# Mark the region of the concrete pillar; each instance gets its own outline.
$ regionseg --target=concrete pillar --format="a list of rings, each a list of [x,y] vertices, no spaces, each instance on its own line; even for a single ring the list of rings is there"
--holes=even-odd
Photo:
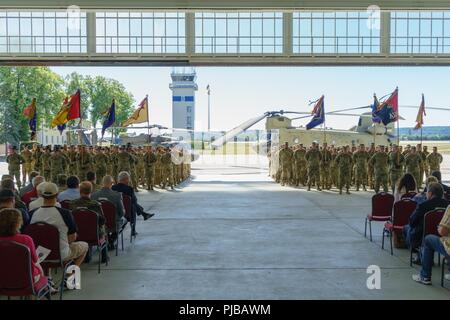
[[[87,38],[87,54],[91,54],[96,52],[96,17],[95,12],[87,12],[86,16]]]
[[[284,12],[283,15],[283,55],[288,56],[292,55],[293,51],[292,33],[293,27],[293,16],[292,12]]]
[[[381,54],[386,54],[386,55],[390,54],[390,24],[391,20],[390,13],[389,11],[382,11],[380,19],[381,19],[380,24],[380,34]]]
[[[193,55],[195,52],[195,13],[193,12],[186,12],[185,17],[185,34],[186,40],[185,38],[186,48],[186,55],[189,56]]]

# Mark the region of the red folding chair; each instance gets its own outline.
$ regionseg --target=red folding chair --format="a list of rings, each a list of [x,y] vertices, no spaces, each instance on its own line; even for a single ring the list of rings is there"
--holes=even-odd
[[[61,268],[63,272],[60,287],[60,299],[62,299],[63,290],[67,274],[67,268],[72,264],[73,260],[63,261],[60,250],[60,238],[58,229],[54,226],[44,222],[39,222],[27,225],[22,233],[29,235],[33,240],[36,247],[41,246],[50,250],[51,250],[45,260],[40,263],[47,277],[50,273],[50,269],[54,269]]]
[[[69,210],[71,210],[71,205],[70,207],[71,201],[69,200],[62,200],[64,201],[60,202],[61,208]]]
[[[417,192],[409,192],[407,193],[406,193],[401,196],[401,200],[404,199],[410,199],[415,198],[413,197],[417,195]]]
[[[4,295],[8,297],[8,301],[11,296],[18,296],[22,297],[27,296],[34,296],[38,299],[45,297],[51,301],[51,287],[46,276],[42,276],[38,282],[34,283],[32,272],[32,267],[31,254],[28,247],[14,241],[0,240],[0,295]]]
[[[86,242],[90,247],[97,247],[99,252],[98,273],[100,273],[101,267],[101,252],[105,249],[107,253],[107,236],[100,238],[99,229],[99,223],[97,213],[84,207],[80,207],[72,211],[73,216],[77,227],[77,240]],[[108,265],[108,258],[106,261],[106,265]]]
[[[393,255],[393,244],[392,237],[394,231],[401,231],[405,225],[409,224],[409,216],[413,213],[417,206],[417,203],[409,198],[406,198],[398,201],[394,204],[392,220],[385,223],[383,230],[382,237],[382,249],[384,249],[384,244],[385,234],[388,234],[390,238],[391,255]]]
[[[437,208],[435,209],[430,211],[425,214],[424,219],[422,242],[421,246],[422,248],[424,240],[427,235],[433,235],[440,236],[438,232],[438,227],[445,213],[446,209],[447,208]],[[413,264],[413,248],[411,248],[410,253],[410,266],[414,265]],[[438,262],[440,266],[440,254],[438,254]],[[421,252],[421,247],[418,251]]]
[[[124,228],[123,226],[119,226],[116,219],[116,209],[115,205],[111,202],[107,200],[101,199],[99,199],[100,205],[101,203],[102,210],[106,220],[106,225],[109,231],[115,231],[117,236],[116,241],[116,256],[118,256],[119,239],[119,235],[121,236],[122,252],[124,249],[123,234]]]
[[[135,230],[136,222],[136,218],[134,212],[133,214],[131,197],[127,195],[122,193],[122,199],[125,210],[125,215],[126,219],[130,222],[131,229],[130,240],[130,244],[132,241],[134,236],[135,237],[132,232]]]
[[[392,194],[384,192],[376,194],[372,197],[372,213],[368,214],[365,220],[365,231],[364,235],[367,236],[367,224],[369,224],[370,237],[370,241],[372,241],[372,231],[371,222],[374,221],[385,222],[391,220],[392,214],[392,210],[395,198]]]

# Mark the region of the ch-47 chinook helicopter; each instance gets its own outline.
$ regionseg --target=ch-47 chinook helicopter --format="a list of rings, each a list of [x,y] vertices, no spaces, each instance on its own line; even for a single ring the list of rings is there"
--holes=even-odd
[[[267,111],[262,115],[248,120],[227,132],[212,143],[212,148],[217,148],[228,142],[238,135],[264,119],[266,119],[265,128],[267,132],[267,141],[262,143],[258,148],[262,153],[266,153],[272,146],[276,146],[287,142],[291,145],[301,143],[307,147],[314,141],[320,143],[326,142],[336,146],[365,144],[367,146],[373,143],[386,146],[397,142],[397,134],[394,122],[387,125],[373,123],[372,118],[372,112],[354,113],[345,113],[348,111],[357,110],[370,109],[371,105],[366,106],[342,109],[329,112],[325,115],[340,116],[354,116],[359,117],[358,123],[354,126],[347,130],[342,130],[327,128],[319,128],[308,130],[303,126],[294,126],[291,121],[311,117],[311,113],[307,112],[287,111],[282,110],[278,111]],[[449,108],[426,107],[429,109],[450,111]],[[418,106],[399,106],[399,109],[406,108],[411,108],[418,109]],[[289,118],[285,114],[302,115]],[[400,116],[399,120],[405,120]]]

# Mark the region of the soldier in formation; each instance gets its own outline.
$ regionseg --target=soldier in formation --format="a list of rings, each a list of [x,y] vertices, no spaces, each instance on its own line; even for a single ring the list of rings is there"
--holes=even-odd
[[[287,142],[278,149],[271,147],[269,162],[269,175],[278,183],[295,187],[306,186],[308,191],[316,185],[318,191],[330,189],[334,186],[341,194],[344,188],[348,194],[351,185],[358,191],[372,189],[377,193],[381,191],[387,192],[390,190],[394,193],[399,180],[405,173],[411,173],[415,178],[419,189],[423,184],[423,176],[427,177],[434,171],[440,171],[440,166],[443,160],[442,155],[437,151],[437,147],[433,147],[433,151],[428,153],[427,148],[420,145],[415,146],[407,145],[404,149],[400,146],[395,145],[385,146],[381,145],[376,147],[373,143],[368,149],[364,144],[357,146],[347,146],[337,147],[333,145],[329,146],[325,143],[320,146],[317,142],[313,142],[309,148],[305,148],[303,144],[297,144],[290,147]]]

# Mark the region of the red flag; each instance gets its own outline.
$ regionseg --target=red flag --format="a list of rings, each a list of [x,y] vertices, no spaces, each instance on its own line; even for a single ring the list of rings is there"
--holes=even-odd
[[[418,130],[418,129],[422,128],[422,127],[424,123],[424,116],[426,116],[425,105],[424,96],[422,93],[422,99],[416,119],[416,125],[414,128],[414,130]]]
[[[81,114],[80,97],[80,90],[78,89],[75,94],[74,94],[70,97],[69,102],[68,104],[70,108],[67,116],[67,120],[72,120],[78,118],[80,118]]]
[[[36,112],[36,98],[33,98],[32,101],[29,106],[26,107],[23,111],[23,116],[24,114],[26,118],[30,120],[31,119],[33,118]]]

